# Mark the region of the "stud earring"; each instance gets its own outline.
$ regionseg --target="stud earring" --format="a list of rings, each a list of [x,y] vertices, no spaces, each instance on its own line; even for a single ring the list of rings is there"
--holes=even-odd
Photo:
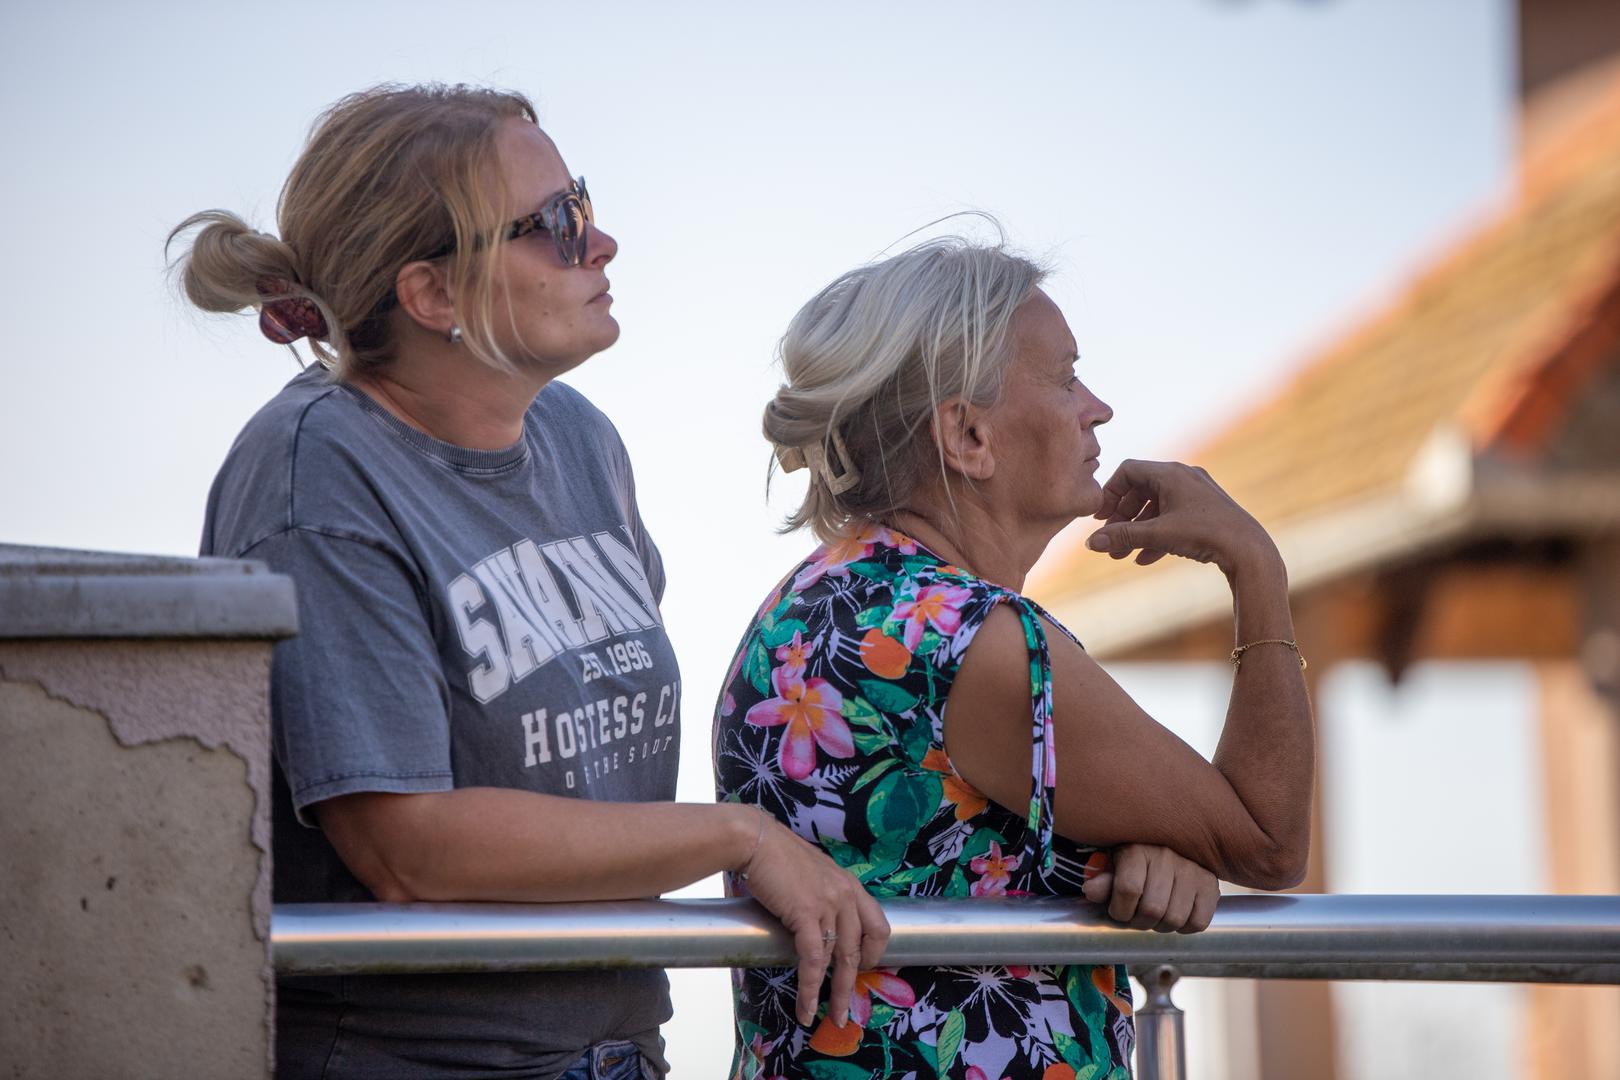
[[[448,342],[453,345],[460,345],[462,338],[462,332],[458,325],[452,325],[447,335]]]

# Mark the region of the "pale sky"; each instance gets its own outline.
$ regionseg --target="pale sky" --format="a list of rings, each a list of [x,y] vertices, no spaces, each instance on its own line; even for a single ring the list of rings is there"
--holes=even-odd
[[[272,230],[275,196],[315,114],[343,94],[381,81],[476,81],[528,91],[573,171],[587,175],[600,220],[621,242],[611,276],[622,341],[568,378],[617,422],[636,467],[643,512],[670,573],[664,614],[685,674],[682,797],[709,799],[708,712],[730,651],[756,601],[810,543],[771,533],[797,486],[780,482],[775,507],[765,505],[760,409],[773,391],[772,348],[795,309],[824,283],[932,219],[966,208],[995,213],[1017,244],[1057,265],[1049,287],[1079,339],[1082,376],[1118,413],[1103,435],[1105,473],[1123,456],[1173,456],[1279,382],[1311,349],[1351,324],[1508,189],[1512,151],[1511,5],[1502,0],[1178,0],[1004,4],[940,2],[768,4],[329,3],[205,3],[0,5],[0,219],[9,256],[0,265],[7,324],[0,362],[0,542],[193,554],[209,482],[240,426],[297,368],[247,320],[188,311],[162,278],[162,237],[189,212],[220,205]],[[702,1051],[714,1028],[670,1037],[684,1076],[717,1075]]]

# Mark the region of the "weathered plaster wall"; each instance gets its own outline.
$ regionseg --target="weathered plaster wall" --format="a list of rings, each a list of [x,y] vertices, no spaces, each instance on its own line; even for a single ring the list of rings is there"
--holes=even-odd
[[[0,844],[6,871],[0,875],[0,939],[5,957],[0,984],[0,1077],[249,1077],[270,1075],[273,987],[268,944],[270,915],[268,640],[0,641]]]

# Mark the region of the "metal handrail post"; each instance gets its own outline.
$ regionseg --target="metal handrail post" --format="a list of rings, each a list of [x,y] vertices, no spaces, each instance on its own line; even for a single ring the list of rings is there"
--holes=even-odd
[[[1145,991],[1146,1002],[1136,1013],[1137,1055],[1137,1080],[1186,1080],[1184,1013],[1171,999],[1171,990],[1181,975],[1173,965],[1160,965],[1139,975]]]

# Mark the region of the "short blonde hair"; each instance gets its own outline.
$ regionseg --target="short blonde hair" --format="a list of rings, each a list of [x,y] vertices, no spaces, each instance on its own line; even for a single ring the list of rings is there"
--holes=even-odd
[[[320,115],[282,190],[276,211],[280,238],[254,230],[238,215],[218,209],[193,214],[173,230],[168,242],[195,228],[189,247],[173,265],[191,302],[210,312],[240,312],[261,306],[260,280],[279,279],[291,284],[291,295],[312,300],[326,322],[325,340],[310,339],[315,356],[339,378],[386,366],[396,349],[387,318],[397,303],[393,287],[401,266],[451,248],[448,273],[456,284],[455,316],[466,347],[487,364],[510,371],[513,361],[497,346],[493,332],[496,267],[505,242],[504,197],[495,136],[500,121],[514,117],[538,123],[533,103],[519,93],[458,85],[429,84],[414,86],[383,85],[345,97]]]
[[[944,465],[929,437],[931,416],[941,403],[955,397],[988,406],[1000,397],[1009,355],[1009,327],[1014,313],[1047,276],[1046,268],[1005,248],[954,236],[927,241],[895,256],[849,271],[826,287],[797,312],[780,344],[780,360],[786,380],[765,410],[763,428],[783,465],[810,467],[810,486],[802,504],[784,523],[783,532],[808,526],[818,538],[829,542],[861,522],[879,520],[904,507],[920,487],[930,461]]]

